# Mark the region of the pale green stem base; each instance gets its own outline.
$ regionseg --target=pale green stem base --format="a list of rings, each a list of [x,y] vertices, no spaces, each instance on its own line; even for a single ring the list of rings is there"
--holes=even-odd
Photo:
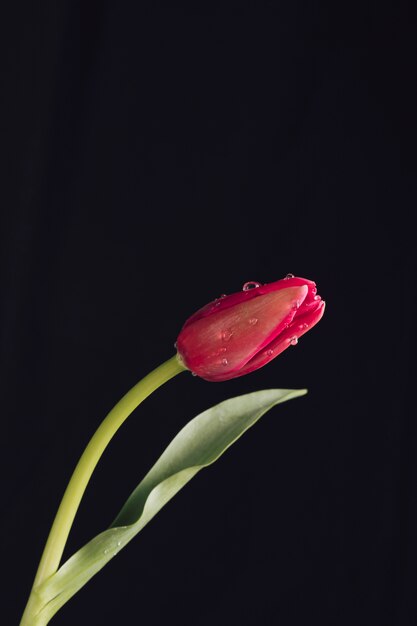
[[[55,518],[42,555],[29,600],[19,626],[44,626],[47,622],[39,621],[37,614],[40,609],[36,591],[41,583],[56,572],[59,566],[68,536],[82,497],[93,472],[102,454],[115,433],[125,420],[142,401],[163,384],[185,369],[176,355],[150,373],[125,394],[109,413],[96,431],[83,453],[68,484]]]

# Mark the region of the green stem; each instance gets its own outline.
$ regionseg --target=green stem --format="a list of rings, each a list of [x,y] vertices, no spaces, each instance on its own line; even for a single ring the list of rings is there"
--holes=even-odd
[[[95,433],[84,451],[77,465],[69,482],[56,515],[41,558],[29,601],[21,622],[21,626],[32,624],[33,609],[36,604],[36,590],[42,582],[55,573],[58,569],[70,530],[81,500],[91,476],[100,458],[111,439],[118,429],[135,408],[154,391],[170,379],[185,369],[176,355],[150,373],[127,392],[108,414]]]

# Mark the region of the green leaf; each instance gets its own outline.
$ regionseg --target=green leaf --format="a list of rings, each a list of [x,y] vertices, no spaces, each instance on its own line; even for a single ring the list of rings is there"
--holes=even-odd
[[[52,576],[39,586],[36,592],[38,605],[43,607],[38,614],[40,623],[46,623],[59,609],[72,596],[128,543],[183,486],[204,467],[208,466],[216,460],[249,428],[259,420],[261,416],[278,403],[304,395],[306,390],[273,389],[260,391],[236,397],[225,401],[205,411],[190,421],[176,436],[153,467],[130,496],[110,528],[94,538],[79,550]]]

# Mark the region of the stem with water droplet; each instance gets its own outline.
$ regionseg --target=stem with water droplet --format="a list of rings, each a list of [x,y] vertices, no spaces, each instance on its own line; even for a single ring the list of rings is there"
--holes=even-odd
[[[30,597],[21,621],[20,626],[32,626],[48,623],[40,618],[39,612],[42,608],[38,603],[36,591],[40,584],[57,571],[66,543],[73,522],[81,500],[92,474],[103,452],[118,429],[135,408],[154,391],[173,377],[186,369],[176,355],[150,373],[127,392],[108,414],[95,433],[84,451],[77,465],[69,482],[56,515],[41,558]]]

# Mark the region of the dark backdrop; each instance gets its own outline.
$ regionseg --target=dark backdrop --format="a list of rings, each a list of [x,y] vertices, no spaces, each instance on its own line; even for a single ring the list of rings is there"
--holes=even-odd
[[[152,522],[53,619],[54,624],[238,625],[409,626],[417,624],[417,445],[412,368],[415,351],[415,228],[411,225],[416,199],[415,155],[416,133],[415,26],[408,4],[279,2],[232,10],[146,6],[139,3],[32,3],[3,20],[8,36],[5,59],[1,253],[2,547],[4,624],[18,624],[56,506],[79,454],[107,411],[142,376],[174,353],[174,341],[186,317],[219,294],[237,291],[246,280],[273,281],[290,272],[315,280],[328,308],[321,324],[262,371],[226,383],[208,383],[186,374],[168,383],[134,413],[112,442],[91,481],[69,540],[68,555],[108,525],[129,493],[177,431],[198,412],[233,395],[270,387],[309,387],[309,396],[275,408],[216,464],[198,475]]]

